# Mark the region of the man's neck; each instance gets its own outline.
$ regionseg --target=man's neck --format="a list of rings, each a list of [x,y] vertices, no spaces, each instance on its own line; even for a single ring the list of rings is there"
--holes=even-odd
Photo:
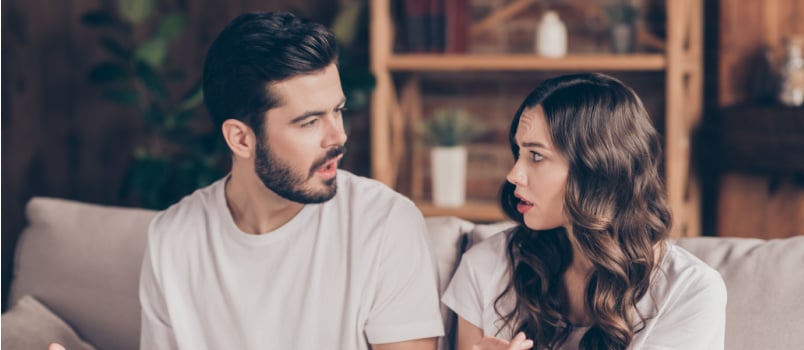
[[[237,227],[245,233],[257,235],[269,233],[284,225],[300,212],[304,205],[300,203],[290,201],[281,197],[264,186],[256,176],[247,176],[234,170],[225,185],[225,196],[228,208]]]

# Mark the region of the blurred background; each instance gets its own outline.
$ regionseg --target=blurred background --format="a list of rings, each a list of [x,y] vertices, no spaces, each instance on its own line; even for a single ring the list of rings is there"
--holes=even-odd
[[[493,65],[465,71],[437,67],[442,57],[453,55],[494,55],[500,59],[539,57],[539,26],[548,10],[558,14],[567,33],[566,59],[591,55],[619,62],[660,62],[658,69],[605,69],[627,83],[641,96],[661,132],[665,132],[667,104],[667,69],[682,58],[667,51],[668,6],[664,0],[621,1],[617,0],[404,0],[394,1],[342,0],[62,0],[7,0],[2,3],[2,257],[3,310],[12,273],[14,248],[25,222],[24,205],[32,196],[50,196],[106,205],[163,209],[196,188],[207,185],[228,172],[228,152],[209,123],[198,84],[206,50],[219,31],[232,19],[243,12],[288,10],[331,27],[341,43],[341,75],[349,103],[347,127],[350,138],[342,167],[357,174],[377,177],[371,163],[383,158],[372,147],[388,147],[383,129],[373,129],[378,100],[370,100],[375,87],[404,92],[414,78],[417,115],[426,122],[445,108],[464,109],[483,124],[483,132],[466,142],[469,149],[466,194],[469,200],[491,202],[511,162],[506,139],[508,123],[523,97],[543,78],[585,69],[549,68],[502,69]],[[782,90],[804,85],[804,69],[799,66],[804,29],[804,0],[682,0],[701,7],[701,23],[684,22],[681,27],[701,27],[701,91],[685,91],[684,104],[700,104],[700,118],[690,130],[690,164],[697,183],[695,208],[700,234],[770,238],[804,234],[804,110],[795,97],[782,98]],[[416,199],[431,197],[426,147],[418,141],[417,125],[409,121],[395,145],[403,145],[405,154],[389,185]],[[622,47],[612,29],[617,23],[634,27]],[[372,69],[371,58],[384,58],[383,54],[400,55],[395,67],[387,59]],[[448,213],[473,219],[472,214],[459,208]],[[372,12],[379,2],[387,12]],[[497,218],[481,214],[479,221]]]

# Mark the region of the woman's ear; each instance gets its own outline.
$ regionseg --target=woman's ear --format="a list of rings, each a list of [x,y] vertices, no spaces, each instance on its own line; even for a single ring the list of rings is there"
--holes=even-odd
[[[222,125],[222,133],[227,144],[234,156],[244,158],[250,158],[254,156],[256,152],[256,135],[250,127],[241,121],[234,119],[227,119]]]

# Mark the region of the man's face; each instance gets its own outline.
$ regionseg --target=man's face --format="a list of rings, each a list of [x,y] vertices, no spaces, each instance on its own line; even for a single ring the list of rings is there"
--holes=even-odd
[[[271,85],[270,89],[278,97],[279,105],[266,112],[263,133],[257,133],[257,148],[255,158],[255,171],[266,187],[286,199],[301,203],[322,203],[332,198],[336,192],[336,179],[338,163],[341,158],[347,138],[344,131],[342,116],[345,100],[341,85],[337,68],[333,63],[322,71],[311,74],[299,76]]]

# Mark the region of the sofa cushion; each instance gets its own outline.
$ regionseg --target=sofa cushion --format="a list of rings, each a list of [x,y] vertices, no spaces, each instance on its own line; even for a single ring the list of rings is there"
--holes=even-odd
[[[139,274],[145,247],[147,226],[155,212],[141,209],[133,209],[95,205],[66,200],[39,197],[31,199],[25,208],[28,224],[20,237],[16,251],[14,271],[9,301],[11,305],[23,296],[29,294],[35,296],[70,325],[90,343],[101,349],[138,349],[140,310],[138,295]]]
[[[768,240],[740,238],[723,238],[705,237],[680,239],[676,243],[689,251],[720,272],[726,284],[728,293],[726,335],[725,348],[730,350],[755,349],[800,349],[804,347],[804,334],[801,321],[804,315],[804,235],[785,239]]]
[[[46,349],[50,343],[58,343],[71,350],[95,350],[92,346],[81,339],[70,326],[32,296],[27,295],[18,300],[13,307],[2,315],[2,346],[7,349],[15,350],[34,349]]]

